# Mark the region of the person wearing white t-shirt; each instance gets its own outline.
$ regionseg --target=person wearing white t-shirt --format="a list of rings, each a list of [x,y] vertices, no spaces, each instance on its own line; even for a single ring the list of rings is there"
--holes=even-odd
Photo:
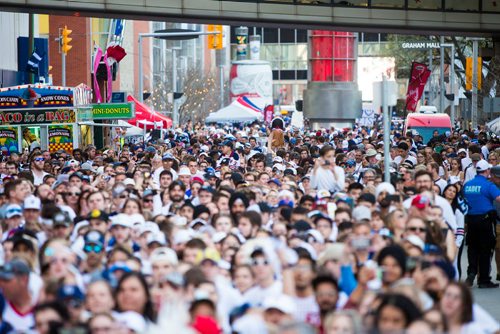
[[[283,285],[281,281],[275,280],[274,273],[270,260],[266,256],[263,250],[258,249],[253,252],[251,257],[252,263],[252,271],[255,277],[256,284],[257,285],[248,290],[244,297],[246,302],[247,302],[254,307],[260,307],[266,298],[271,297],[279,297],[283,292]]]
[[[449,202],[444,198],[437,194],[433,194],[433,187],[432,174],[425,170],[421,170],[416,172],[414,177],[417,194],[419,194],[426,191],[431,192],[434,196],[434,205],[439,206],[442,210],[444,219],[453,232],[454,234],[457,227],[456,218],[453,210]],[[409,209],[413,200],[414,195],[403,202],[403,206],[407,209]]]
[[[34,324],[33,309],[36,304],[36,300],[33,296],[39,294],[31,292],[29,284],[31,271],[27,263],[20,259],[14,259],[4,265],[0,270],[0,286],[6,301],[5,307],[2,316],[2,320],[12,325],[16,332],[26,332],[33,328]]]

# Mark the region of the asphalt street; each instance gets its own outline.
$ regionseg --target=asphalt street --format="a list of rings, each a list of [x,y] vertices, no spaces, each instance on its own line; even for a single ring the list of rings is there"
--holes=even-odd
[[[482,306],[484,308],[496,319],[500,321],[500,288],[485,289],[481,289],[477,288],[477,281],[472,288],[475,302]],[[461,261],[462,265],[462,280],[465,280],[466,276],[465,276],[467,265],[467,248],[465,248],[463,252]],[[497,269],[493,258],[492,263],[493,267],[491,273],[492,281],[495,282],[500,283],[495,280],[497,273]]]

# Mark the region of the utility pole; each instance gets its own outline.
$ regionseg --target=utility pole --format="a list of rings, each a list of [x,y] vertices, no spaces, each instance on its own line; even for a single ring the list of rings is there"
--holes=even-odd
[[[445,92],[444,71],[444,36],[441,36],[440,39],[440,101],[440,107],[439,111],[440,113],[444,113],[445,105]]]
[[[34,48],[34,14],[30,12],[29,17],[29,29],[28,48],[28,59],[33,54]],[[30,72],[29,75],[29,82],[30,84],[34,84],[34,73]]]
[[[472,39],[473,43],[472,67],[472,100],[471,113],[472,129],[475,130],[478,124],[477,121],[477,108],[478,108],[477,104],[478,82],[478,69],[477,65],[478,59],[478,38]]]
[[[383,122],[384,132],[383,136],[384,142],[384,182],[390,182],[390,122],[390,118],[388,104],[388,88],[387,79],[385,74],[383,74],[382,85],[382,102]]]

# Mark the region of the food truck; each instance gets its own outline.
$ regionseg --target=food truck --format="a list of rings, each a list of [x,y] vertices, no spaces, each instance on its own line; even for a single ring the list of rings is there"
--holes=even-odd
[[[83,84],[76,87],[51,86],[39,84],[33,85],[22,85],[0,89],[0,149],[3,155],[8,155],[13,152],[19,152],[39,146],[44,150],[48,149],[52,152],[62,149],[70,152],[79,147],[80,139],[80,131],[78,123],[79,114],[88,112],[91,108],[92,90]]]

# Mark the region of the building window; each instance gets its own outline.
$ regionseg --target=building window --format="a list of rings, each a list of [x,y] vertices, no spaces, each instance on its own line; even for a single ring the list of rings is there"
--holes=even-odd
[[[483,0],[482,3],[482,9],[483,11],[492,12],[500,12],[500,1],[496,0]]]
[[[398,8],[404,8],[405,6],[405,0],[371,0],[371,3],[372,7],[379,7]]]
[[[479,6],[480,2],[478,1],[473,1],[453,0],[446,0],[445,3],[445,8],[446,10],[459,11],[479,11]]]
[[[417,1],[413,0],[409,0],[411,1],[408,1],[408,8],[411,9],[434,9],[432,10],[442,9],[442,0],[421,0]]]

